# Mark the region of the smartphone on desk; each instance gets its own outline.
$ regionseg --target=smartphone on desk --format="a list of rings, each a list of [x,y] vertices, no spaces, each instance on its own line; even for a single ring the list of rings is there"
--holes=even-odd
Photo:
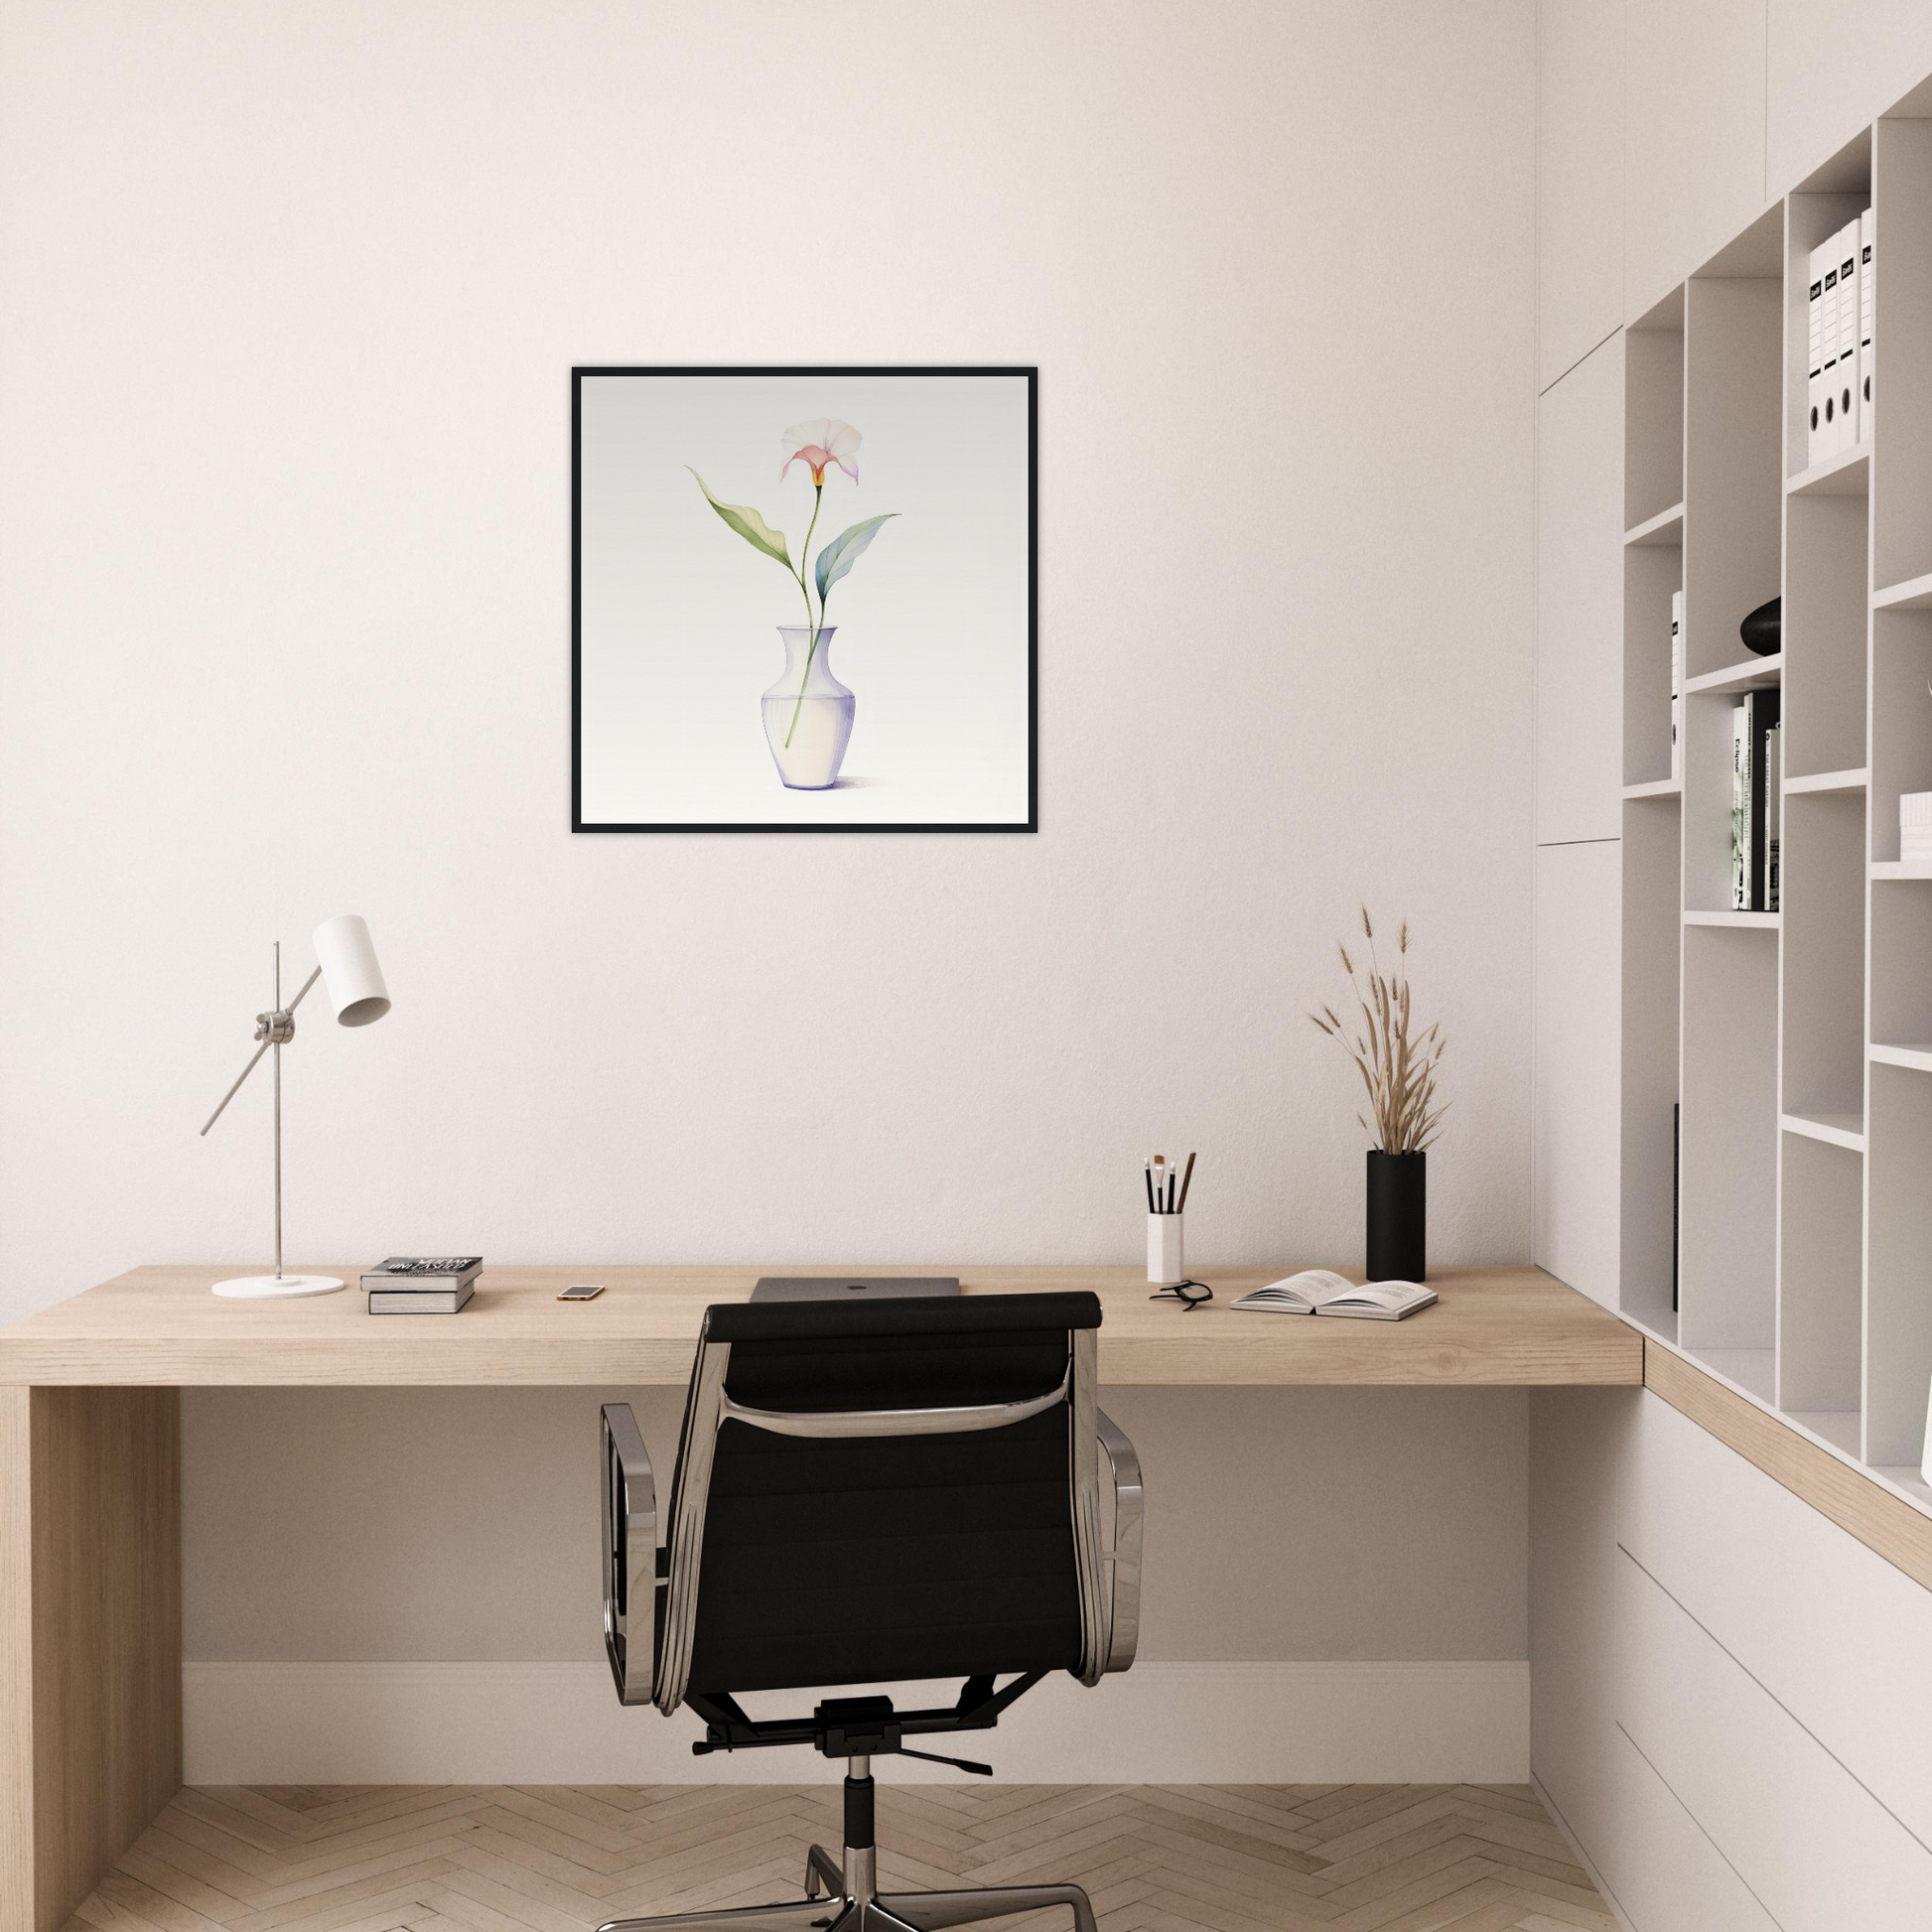
[[[557,1300],[565,1302],[580,1302],[594,1299],[604,1292],[604,1284],[579,1283],[568,1287],[558,1295]]]

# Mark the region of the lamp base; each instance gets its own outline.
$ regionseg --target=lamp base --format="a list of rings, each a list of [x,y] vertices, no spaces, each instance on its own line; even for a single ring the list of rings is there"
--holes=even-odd
[[[282,1275],[230,1279],[213,1284],[211,1292],[216,1296],[231,1299],[290,1299],[338,1292],[345,1286],[343,1279],[311,1275]]]

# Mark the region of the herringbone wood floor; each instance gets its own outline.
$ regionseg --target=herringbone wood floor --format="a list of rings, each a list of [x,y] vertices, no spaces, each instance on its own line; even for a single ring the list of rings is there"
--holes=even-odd
[[[190,1788],[180,1794],[69,1922],[103,1932],[579,1932],[612,1918],[769,1902],[800,1896],[807,1844],[839,1845],[839,1791],[835,1778],[820,1786]],[[1309,1786],[1036,1787],[973,1784],[893,1785],[881,1780],[879,1805],[881,1890],[1071,1880],[1088,1887],[1104,1932],[1532,1932],[1614,1931],[1614,1921],[1527,1786]],[[1064,1912],[1007,1924],[1064,1932]]]

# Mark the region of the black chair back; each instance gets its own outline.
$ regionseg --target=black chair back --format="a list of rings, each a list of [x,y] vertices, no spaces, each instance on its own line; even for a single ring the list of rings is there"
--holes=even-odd
[[[671,1502],[670,1585],[656,1673],[660,1707],[669,1709],[684,1696],[1063,1669],[1091,1678],[1106,1666],[1093,1503],[1096,1298],[1085,1293],[730,1306],[709,1309],[692,1380]],[[695,1586],[695,1602],[680,1602],[679,1568]]]

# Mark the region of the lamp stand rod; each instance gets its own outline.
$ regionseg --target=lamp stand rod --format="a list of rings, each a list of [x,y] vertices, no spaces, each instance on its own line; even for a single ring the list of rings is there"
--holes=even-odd
[[[254,1037],[261,1043],[200,1131],[205,1137],[272,1043],[280,1044],[293,1036],[293,1013],[322,974],[318,964],[286,1011],[279,1010],[257,1015],[257,1030]]]
[[[280,940],[273,942],[272,1007],[256,1016],[256,1050],[201,1131],[205,1137],[264,1055],[273,1048],[273,1187],[275,1264],[273,1276],[244,1278],[213,1284],[212,1293],[228,1299],[286,1298],[335,1292],[345,1285],[335,1277],[284,1274],[283,1226],[281,1049],[295,1035],[294,1011],[322,976],[320,961],[286,1009],[281,1004]]]

